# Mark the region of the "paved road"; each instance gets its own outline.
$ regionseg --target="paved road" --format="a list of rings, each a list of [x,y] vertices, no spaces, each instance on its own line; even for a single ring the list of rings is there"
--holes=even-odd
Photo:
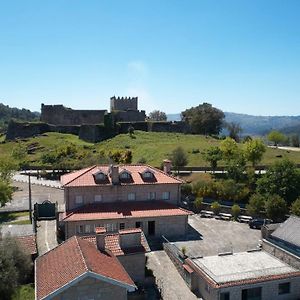
[[[43,255],[45,253],[49,251],[58,245],[56,235],[56,220],[53,220],[49,221],[38,221],[37,224],[37,243],[38,251],[39,255]]]
[[[32,207],[35,202],[40,203],[46,200],[53,202],[58,202],[58,207],[59,211],[64,211],[64,201],[63,190],[61,189],[46,186],[31,184],[32,196]],[[12,201],[8,203],[3,207],[0,208],[0,211],[14,211],[29,210],[28,183],[24,182],[20,182],[14,181],[12,186],[16,187],[16,191],[13,193],[13,197]]]
[[[162,291],[162,298],[165,300],[194,300],[198,299],[189,289],[185,282],[179,274],[175,267],[170,259],[164,251],[153,251],[147,254],[148,258],[148,267],[153,270],[154,275],[156,278],[156,282],[158,286]]]
[[[56,188],[62,188],[60,181],[56,180],[49,180],[42,178],[38,179],[37,177],[33,176],[31,176],[31,184],[35,185],[39,185],[51,187]],[[13,176],[13,180],[15,181],[22,182],[27,182],[28,184],[29,178],[28,180],[28,175],[25,175],[18,172]]]

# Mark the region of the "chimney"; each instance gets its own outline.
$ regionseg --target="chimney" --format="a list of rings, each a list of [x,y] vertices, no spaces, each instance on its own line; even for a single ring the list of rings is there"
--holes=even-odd
[[[106,229],[103,227],[97,227],[95,228],[96,238],[96,242],[98,250],[103,251],[105,250],[105,245]]]
[[[163,161],[163,171],[168,174],[172,174],[171,173],[172,162],[170,160],[166,159],[164,160]]]
[[[110,170],[110,174],[113,186],[114,185],[120,184],[119,183],[119,167],[116,165],[111,165]]]
[[[121,249],[131,248],[133,247],[137,247],[141,246],[141,229],[139,228],[131,228],[133,229],[129,229],[119,230],[119,240]]]

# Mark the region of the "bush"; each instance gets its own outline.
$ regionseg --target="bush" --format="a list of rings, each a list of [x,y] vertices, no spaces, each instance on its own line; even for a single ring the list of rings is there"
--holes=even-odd
[[[253,217],[258,217],[265,208],[265,198],[263,195],[259,194],[253,194],[250,198],[249,202],[246,206],[247,212]]]
[[[219,203],[219,202],[216,201],[211,204],[211,208],[214,213],[214,214],[218,215],[220,213],[221,207]]]
[[[194,202],[194,207],[197,212],[199,212],[201,210],[203,199],[202,197],[197,197]]]
[[[291,208],[291,214],[295,215],[300,217],[300,198],[297,199],[292,203]]]
[[[235,220],[236,220],[239,215],[241,211],[240,206],[238,204],[234,204],[231,209],[231,212]]]
[[[265,207],[267,216],[275,222],[279,222],[283,221],[288,210],[287,209],[287,205],[284,199],[277,195],[270,195],[265,204]]]

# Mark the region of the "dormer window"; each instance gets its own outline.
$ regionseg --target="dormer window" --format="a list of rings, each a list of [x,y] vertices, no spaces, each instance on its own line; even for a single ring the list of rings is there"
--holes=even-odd
[[[147,169],[143,171],[142,174],[143,179],[148,180],[152,179],[154,178],[154,174],[152,170],[148,169]]]
[[[121,171],[119,175],[120,177],[120,179],[122,179],[126,180],[131,179],[131,173],[128,171],[124,169],[124,170]]]
[[[104,171],[101,170],[97,171],[97,172],[93,174],[95,182],[98,183],[105,182],[103,181],[107,180],[107,175]]]

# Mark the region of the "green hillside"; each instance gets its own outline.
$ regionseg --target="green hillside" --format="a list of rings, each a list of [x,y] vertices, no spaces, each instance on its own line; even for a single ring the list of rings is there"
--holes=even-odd
[[[143,159],[149,164],[159,167],[163,159],[167,158],[174,148],[181,146],[188,152],[189,166],[203,166],[208,165],[202,158],[201,152],[211,146],[215,146],[219,145],[220,141],[211,137],[173,133],[164,133],[136,131],[132,138],[127,134],[122,134],[108,140],[96,144],[88,143],[78,139],[78,137],[70,134],[50,133],[45,134],[38,137],[28,139],[17,142],[2,142],[0,145],[0,156],[3,158],[8,157],[19,149],[26,148],[31,153],[26,156],[32,165],[42,165],[41,158],[45,153],[48,153],[60,147],[70,145],[75,145],[74,147],[78,153],[74,160],[86,159],[87,158],[94,162],[100,156],[107,155],[109,151],[120,150],[131,150],[133,155],[133,163],[137,162]],[[300,152],[295,152],[277,149],[268,148],[263,159],[262,164],[270,164],[285,157],[297,163],[300,163]]]

